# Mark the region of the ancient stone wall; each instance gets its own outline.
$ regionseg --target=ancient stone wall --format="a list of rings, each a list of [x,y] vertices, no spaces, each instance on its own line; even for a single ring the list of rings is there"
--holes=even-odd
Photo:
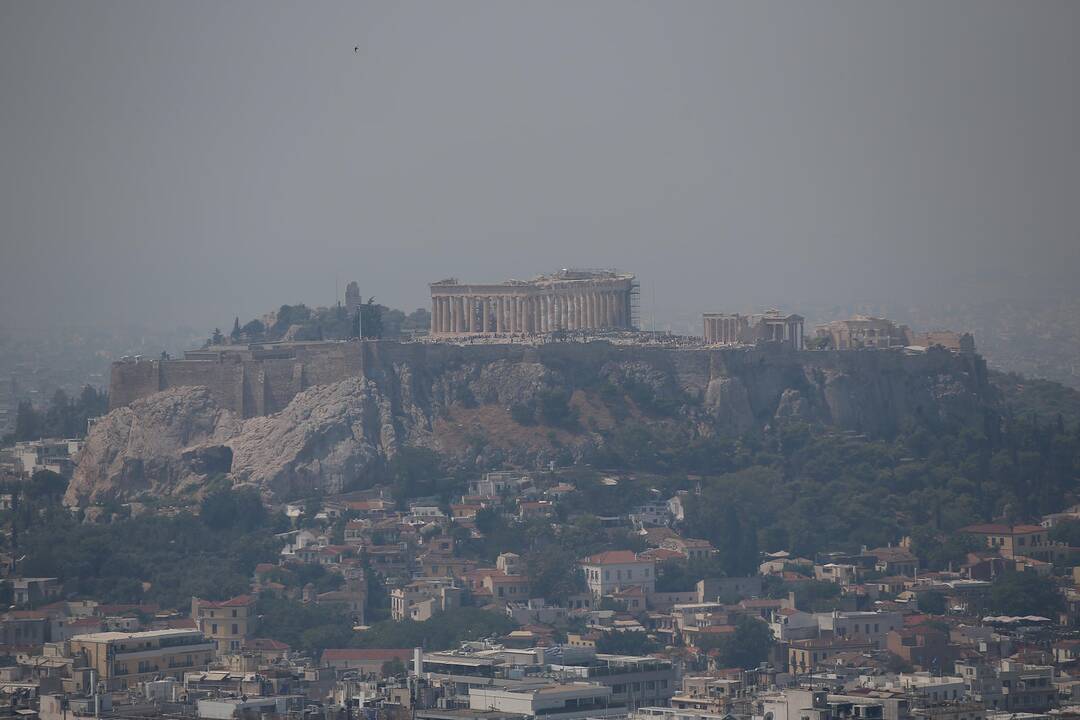
[[[708,347],[672,349],[653,346],[614,345],[606,342],[530,344],[505,344],[399,343],[390,341],[355,342],[302,346],[244,358],[229,355],[216,360],[170,360],[114,363],[111,376],[110,403],[113,409],[165,389],[184,386],[206,386],[217,403],[247,418],[279,412],[302,390],[361,375],[375,382],[397,408],[403,394],[430,392],[435,379],[448,377],[457,369],[498,363],[537,363],[561,374],[571,387],[585,387],[603,376],[612,365],[649,367],[670,378],[691,401],[700,401],[710,392],[723,392],[723,383],[738,380],[738,400],[751,408],[775,408],[782,394],[801,399],[813,407],[829,409],[828,421],[855,428],[872,422],[871,414],[887,408],[891,417],[918,414],[925,394],[909,392],[912,386],[927,387],[943,376],[962,378],[965,391],[982,395],[988,388],[985,363],[979,355],[935,350],[915,355],[899,351],[847,351],[801,352],[772,347]]]

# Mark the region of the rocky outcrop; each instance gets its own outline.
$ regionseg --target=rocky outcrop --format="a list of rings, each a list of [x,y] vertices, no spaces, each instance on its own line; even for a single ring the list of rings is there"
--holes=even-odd
[[[981,426],[996,407],[982,358],[943,351],[912,355],[897,351],[789,352],[769,348],[677,349],[562,343],[539,346],[386,345],[374,344],[355,359],[364,372],[297,391],[276,413],[243,419],[226,407],[232,394],[196,386],[173,387],[114,410],[92,429],[68,492],[68,504],[87,506],[115,496],[127,499],[197,494],[209,478],[225,473],[235,484],[250,484],[276,500],[337,491],[378,475],[385,462],[404,446],[425,446],[475,471],[504,464],[531,465],[577,460],[600,448],[616,421],[665,422],[694,437],[738,433],[784,421],[820,422],[887,438],[909,421]],[[577,426],[520,426],[510,415],[515,406],[531,407],[553,397],[570,399],[581,418]],[[308,371],[300,367],[287,375],[300,383]],[[243,369],[248,382],[258,366]],[[220,376],[219,363],[204,364]]]
[[[398,447],[397,433],[389,402],[380,394],[374,384],[361,378],[353,378],[335,384],[313,388],[300,394],[279,414],[246,420],[240,431],[226,443],[232,452],[232,474],[235,482],[252,484],[276,498],[300,497],[320,492],[340,492],[347,482],[362,476],[395,453]]]
[[[233,413],[217,406],[205,387],[182,387],[165,391],[110,412],[93,427],[81,452],[68,491],[68,502],[74,504],[98,503],[113,498],[130,498],[149,492],[156,495],[179,495],[202,485],[210,474],[229,469],[231,462],[221,444],[239,431],[242,422]]]

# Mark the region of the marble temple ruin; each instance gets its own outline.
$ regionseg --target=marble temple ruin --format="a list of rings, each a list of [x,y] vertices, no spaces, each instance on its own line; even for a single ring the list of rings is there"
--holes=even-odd
[[[634,275],[613,271],[565,269],[550,275],[543,275],[527,281],[511,280],[496,284],[466,284],[452,278],[431,284],[431,331],[432,335],[507,334],[540,334],[559,331],[633,330],[633,296],[637,287]]]
[[[796,314],[785,314],[773,309],[762,314],[744,315],[733,313],[704,313],[703,318],[705,344],[738,345],[753,345],[760,341],[786,344],[797,350],[804,350],[804,318]]]

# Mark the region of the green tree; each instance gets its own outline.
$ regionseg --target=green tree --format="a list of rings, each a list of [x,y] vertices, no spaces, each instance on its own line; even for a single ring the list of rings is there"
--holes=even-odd
[[[27,498],[31,500],[49,499],[58,504],[67,490],[68,480],[56,472],[47,469],[34,472],[26,491]]]
[[[1074,520],[1067,520],[1056,524],[1050,529],[1048,536],[1050,540],[1064,543],[1071,547],[1080,547],[1080,521]]]
[[[377,339],[383,337],[384,330],[383,319],[384,308],[374,302],[374,297],[370,297],[366,303],[360,306],[360,310],[362,314],[360,330],[363,338],[370,338]]]
[[[256,490],[249,488],[239,490],[222,489],[209,493],[203,500],[200,507],[200,517],[206,525],[216,530],[236,528],[246,532],[263,525],[267,519],[267,512]]]
[[[28,399],[19,402],[17,407],[14,433],[16,441],[23,441],[36,440],[42,438],[42,431],[43,419]]]
[[[769,626],[761,620],[743,616],[737,620],[734,633],[701,643],[702,649],[710,650],[715,648],[718,652],[718,662],[725,667],[740,667],[746,669],[755,668],[767,659],[775,642]]]
[[[638,656],[647,655],[658,650],[660,646],[655,642],[643,631],[606,631],[596,641],[596,650],[600,653],[622,655],[634,655]]]
[[[403,662],[398,658],[392,658],[381,665],[380,672],[383,678],[401,677],[408,673],[408,670]]]
[[[569,596],[584,590],[584,581],[573,546],[568,546],[561,543],[545,543],[527,551],[524,558],[530,583],[530,593],[532,597],[540,597],[554,601],[563,601]]]
[[[1055,618],[1057,613],[1064,605],[1063,598],[1052,580],[1029,573],[1010,571],[1002,574],[992,584],[990,596],[990,610],[996,614],[1017,616],[1034,615]]]
[[[945,596],[942,592],[932,590],[918,595],[917,604],[918,610],[923,613],[934,615],[944,615],[947,610],[947,601]]]

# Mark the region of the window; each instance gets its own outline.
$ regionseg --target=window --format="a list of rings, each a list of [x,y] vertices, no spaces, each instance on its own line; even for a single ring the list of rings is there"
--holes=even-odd
[[[211,633],[213,634],[217,634],[218,632],[218,625],[215,623],[211,625]]]
[[[232,610],[232,617],[235,618],[237,617],[237,610],[233,609],[235,610]]]
[[[235,624],[232,624],[232,632],[231,634],[235,635],[239,634],[238,624],[233,623]]]

